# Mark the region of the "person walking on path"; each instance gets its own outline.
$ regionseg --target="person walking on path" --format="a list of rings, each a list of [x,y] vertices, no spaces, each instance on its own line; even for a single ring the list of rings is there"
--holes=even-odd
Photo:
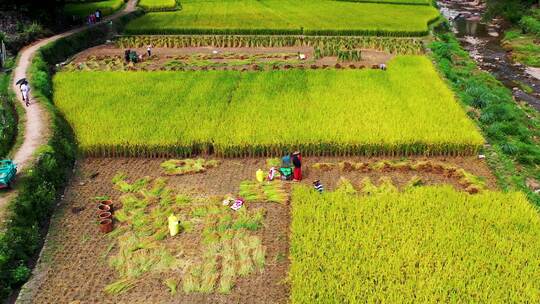
[[[28,82],[24,81],[20,86],[21,93],[22,95],[23,101],[25,101],[25,105],[28,107],[30,105],[29,98],[30,86],[29,88]]]
[[[302,179],[302,168],[301,170],[302,162],[302,158],[300,152],[297,151],[293,153],[292,158],[292,162],[294,167],[293,176],[293,180],[296,181],[301,181]]]
[[[152,46],[151,44],[147,46],[147,51],[148,57],[151,57],[152,53]]]
[[[99,22],[101,21],[102,17],[102,13],[100,9],[97,9],[95,13],[96,21]]]

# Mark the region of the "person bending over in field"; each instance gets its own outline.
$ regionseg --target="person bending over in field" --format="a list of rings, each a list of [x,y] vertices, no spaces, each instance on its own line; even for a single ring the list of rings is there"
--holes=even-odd
[[[129,49],[125,50],[124,55],[124,56],[126,63],[129,63],[130,61],[130,55],[131,51],[132,50]]]
[[[301,181],[302,179],[302,168],[301,170],[302,162],[302,158],[300,152],[297,151],[293,153],[292,158],[292,162],[294,167],[293,174],[293,181]]]
[[[316,191],[322,194],[324,190],[323,187],[323,186],[320,182],[320,180],[317,180],[313,182],[313,186]]]

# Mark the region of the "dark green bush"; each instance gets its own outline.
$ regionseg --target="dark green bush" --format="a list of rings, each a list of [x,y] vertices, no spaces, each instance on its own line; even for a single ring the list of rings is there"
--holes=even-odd
[[[525,16],[520,20],[519,24],[522,29],[525,33],[531,33],[537,36],[538,37],[540,37],[540,20],[532,16]]]
[[[12,271],[12,276],[14,280],[15,281],[19,283],[23,283],[30,277],[31,271],[28,267],[22,264],[20,265]]]
[[[486,17],[489,18],[500,16],[514,23],[519,21],[520,19],[530,6],[538,2],[535,0],[487,0],[488,11]]]
[[[517,156],[518,160],[521,164],[528,165],[536,165],[540,164],[540,148],[536,145],[527,144],[519,142],[515,145],[517,145],[518,151]]]
[[[5,40],[6,47],[14,53],[17,53],[20,49],[38,39],[51,35],[53,33],[49,30],[45,29],[39,24],[34,22],[30,24],[21,24],[20,31],[16,34],[8,36]]]
[[[509,155],[514,155],[518,152],[518,148],[514,143],[506,142],[508,143],[503,143],[501,146],[502,151],[506,154]]]
[[[0,157],[6,156],[12,147],[15,141],[17,133],[17,114],[15,110],[14,97],[9,88],[10,78],[8,74],[0,72]]]

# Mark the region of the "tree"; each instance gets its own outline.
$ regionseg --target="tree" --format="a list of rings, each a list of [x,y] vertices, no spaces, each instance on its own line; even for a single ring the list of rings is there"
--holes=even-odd
[[[65,0],[0,0],[0,10],[4,10],[15,11],[25,15],[31,19],[38,21],[45,24],[53,24],[57,18],[61,13],[61,11],[65,3]]]
[[[539,3],[539,0],[486,0],[488,9],[487,12],[487,17],[490,18],[501,16],[513,23],[518,22],[521,18],[528,10],[531,6]]]

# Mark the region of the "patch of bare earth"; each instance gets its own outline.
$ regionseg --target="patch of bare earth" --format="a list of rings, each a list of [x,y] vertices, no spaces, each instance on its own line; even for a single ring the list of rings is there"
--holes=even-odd
[[[113,189],[112,178],[119,171],[125,172],[132,180],[146,176],[158,177],[163,175],[159,164],[166,159],[148,159],[92,158],[79,161],[77,173],[69,184],[65,197],[52,219],[47,242],[39,262],[41,273],[35,274],[30,297],[30,303],[108,303],[287,303],[289,299],[289,287],[286,280],[288,270],[290,210],[288,205],[265,203],[252,204],[247,207],[266,208],[264,227],[257,232],[266,248],[266,265],[263,273],[256,273],[240,279],[229,295],[213,294],[183,293],[180,282],[178,294],[171,296],[163,281],[167,276],[149,275],[133,289],[119,295],[108,295],[103,290],[105,286],[117,280],[117,274],[108,264],[105,255],[111,240],[98,231],[94,196],[108,195],[117,203],[121,193]],[[255,171],[259,168],[266,169],[265,158],[225,159],[219,166],[201,174],[168,177],[168,187],[178,192],[196,196],[212,196],[238,192],[240,181],[255,178]],[[304,184],[309,184],[315,179],[320,179],[326,189],[333,189],[342,175],[356,185],[367,175],[375,182],[381,177],[389,175],[397,186],[405,185],[414,175],[420,176],[426,184],[449,183],[462,190],[457,181],[432,172],[342,172],[336,168],[326,171],[310,168],[314,163],[347,161],[364,162],[376,162],[378,158],[304,158]],[[484,178],[488,188],[495,188],[495,181],[484,162],[473,157],[461,158],[442,158],[429,158],[459,167]],[[186,238],[188,249],[192,241]],[[419,161],[425,158],[412,158]]]
[[[211,56],[208,58],[209,62],[220,63],[233,63],[233,61],[222,58],[222,54],[238,54],[246,57],[246,60],[250,56],[258,56],[259,58],[255,63],[262,64],[270,62],[277,64],[280,63],[291,66],[289,68],[335,67],[337,63],[344,68],[359,68],[364,67],[368,68],[382,64],[386,64],[394,55],[381,51],[365,49],[361,51],[362,56],[361,60],[353,62],[340,62],[336,56],[328,56],[317,59],[314,56],[314,49],[311,47],[247,47],[229,48],[207,47],[185,47],[183,48],[153,48],[151,57],[147,56],[145,48],[133,48],[132,50],[143,56],[141,62],[129,66],[128,70],[139,70],[154,71],[164,69],[171,60],[175,60],[184,56],[201,55]],[[91,61],[97,62],[123,59],[125,49],[118,48],[111,44],[107,44],[88,49],[74,56],[71,62],[74,66]],[[248,64],[231,66],[236,69],[249,69],[253,67],[253,63]],[[298,60],[297,55],[298,53],[306,55],[304,60]],[[194,65],[189,67],[196,70],[203,69],[204,67]],[[105,65],[91,69],[111,69]],[[226,69],[231,67],[223,66],[219,66],[214,69]],[[281,58],[276,58],[275,55],[288,55]],[[266,60],[265,55],[269,57]],[[282,66],[278,68],[286,68]]]

